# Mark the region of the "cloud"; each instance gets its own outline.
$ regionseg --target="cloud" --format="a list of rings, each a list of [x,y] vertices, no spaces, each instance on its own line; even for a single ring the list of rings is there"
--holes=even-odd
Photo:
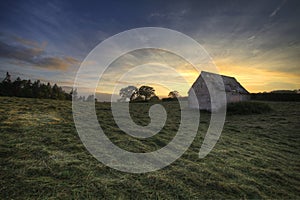
[[[165,20],[169,20],[174,21],[181,20],[188,14],[188,10],[186,9],[180,9],[182,10],[178,10],[166,13],[158,12],[154,12],[149,14],[148,19],[148,20],[152,21],[150,20],[160,20],[164,19]]]
[[[46,52],[45,52],[43,48],[37,47],[39,46],[37,43],[26,40],[16,37],[15,38],[18,43],[19,41],[18,45],[13,45],[0,41],[0,57],[6,59],[11,59],[11,60],[23,63],[31,64],[32,66],[53,70],[60,70],[64,71],[68,69],[70,66],[74,65],[79,64],[79,61],[74,58],[70,57],[62,57],[48,56]],[[24,44],[28,45],[26,46],[22,45]]]
[[[273,17],[276,16],[279,11],[286,2],[286,0],[283,0],[281,4],[269,15],[269,17]]]
[[[44,43],[41,45],[37,42],[29,40],[27,40],[18,36],[14,35],[12,35],[11,38],[17,42],[23,45],[32,47],[39,48],[39,47],[44,48],[46,45],[46,43]]]
[[[145,84],[155,87],[156,94],[162,97],[167,96],[170,90],[176,90],[185,95],[191,85],[199,75],[198,71],[189,63],[179,56],[167,51],[159,49],[140,49],[121,56],[112,63],[102,76],[100,81],[99,81],[97,90],[108,93],[114,93],[118,92],[120,88],[130,85],[134,85],[138,87]],[[174,73],[173,70],[167,69],[165,68],[168,67],[172,68],[178,73]],[[164,86],[173,86],[168,89]],[[116,85],[116,91],[114,89]]]
[[[67,57],[60,58],[58,57],[39,57],[41,58],[33,59],[31,63],[35,65],[36,66],[45,68],[50,69],[67,70],[71,65],[75,64],[75,62],[71,60]]]
[[[252,91],[260,91],[269,90],[265,83],[272,80],[273,75],[268,71],[283,73],[282,77],[275,79],[279,84],[292,81],[299,86],[299,50],[300,46],[299,39],[300,28],[299,23],[299,1],[288,1],[282,0],[276,1],[269,0],[265,1],[177,1],[165,1],[148,4],[133,4],[123,3],[113,4],[107,3],[104,7],[101,1],[98,5],[93,4],[91,8],[85,3],[81,2],[55,1],[39,3],[35,2],[17,2],[1,7],[3,19],[1,25],[2,29],[22,36],[7,40],[0,39],[10,47],[5,46],[14,54],[4,55],[11,60],[2,59],[0,66],[4,69],[27,72],[32,75],[45,73],[42,75],[56,81],[75,76],[75,70],[62,71],[68,68],[67,65],[73,64],[71,59],[62,56],[70,53],[77,58],[83,59],[95,45],[109,36],[134,27],[154,26],[170,28],[185,33],[201,43],[212,57],[223,73],[237,77]],[[157,55],[145,52],[137,53],[120,58],[106,73],[107,83],[111,83],[111,79],[122,73],[143,61],[177,63],[172,56]],[[177,64],[179,70],[191,80],[196,76],[193,71],[189,72],[179,60]],[[43,41],[51,41],[47,47],[47,52],[45,52],[45,45],[41,45]],[[36,68],[27,67],[21,64],[28,63]],[[92,79],[96,74],[86,74]],[[0,58],[4,57],[1,49],[0,49]],[[60,69],[58,70],[38,70],[36,69]],[[28,38],[39,42],[31,42]],[[271,77],[266,81],[264,77]],[[48,53],[55,52],[54,56]],[[116,7],[125,8],[120,10]],[[256,75],[252,74],[258,70]],[[296,74],[295,78],[290,77]]]

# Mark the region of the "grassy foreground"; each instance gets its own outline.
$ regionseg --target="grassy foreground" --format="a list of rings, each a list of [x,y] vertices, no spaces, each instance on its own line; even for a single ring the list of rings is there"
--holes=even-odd
[[[0,97],[0,161],[1,165],[0,176],[0,199],[76,199],[91,198],[118,199],[202,199],[206,198],[229,199],[243,198],[252,199],[256,198],[296,199],[300,198],[300,102],[268,102],[273,111],[263,114],[241,115],[227,115],[225,126],[220,139],[211,153],[203,159],[198,159],[198,153],[205,133],[209,124],[209,113],[201,113],[199,133],[187,152],[179,159],[167,167],[158,171],[144,174],[131,174],[120,172],[105,166],[90,155],[84,147],[77,134],[72,117],[71,101],[63,101]],[[108,137],[116,144],[125,149],[135,152],[145,152],[152,151],[166,145],[176,133],[180,120],[179,109],[176,103],[170,102],[163,105],[167,108],[168,115],[167,124],[161,132],[149,140],[140,140],[130,137],[118,129],[112,119],[109,104],[98,103],[96,107],[100,123]],[[135,122],[146,126],[150,119],[146,116],[148,104],[137,104],[132,106],[132,114]]]

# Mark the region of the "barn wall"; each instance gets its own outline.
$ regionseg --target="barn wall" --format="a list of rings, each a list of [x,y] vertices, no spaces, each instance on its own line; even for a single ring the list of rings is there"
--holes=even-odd
[[[241,94],[237,93],[227,92],[226,95],[227,99],[227,103],[231,103],[243,101],[247,101],[250,100],[250,95],[245,94]]]
[[[195,94],[196,93],[190,92],[189,91],[188,98],[188,104],[189,108],[199,109],[199,104],[197,100],[197,98]]]
[[[193,108],[203,110],[210,110],[211,108],[210,97],[208,89],[202,77],[200,77],[196,83],[195,83],[193,88],[195,93],[189,92],[188,97],[188,103],[190,108]]]
[[[188,96],[188,104],[190,108],[198,109],[203,110],[211,110],[211,105],[209,92],[203,79],[201,77],[194,83],[193,88],[195,93],[189,91]],[[227,103],[231,103],[235,102],[246,101],[250,100],[250,95],[231,92],[226,92],[226,95]],[[198,102],[197,100],[198,98]]]
[[[210,100],[210,96],[206,94],[201,96],[201,97],[194,95],[190,93],[189,92],[188,98],[188,102],[189,108],[193,108],[203,110],[210,110],[211,106]]]

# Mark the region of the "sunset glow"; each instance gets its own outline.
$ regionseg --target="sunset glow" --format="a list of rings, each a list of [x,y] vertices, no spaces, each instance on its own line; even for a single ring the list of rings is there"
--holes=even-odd
[[[294,90],[300,88],[300,45],[299,38],[300,30],[298,8],[299,4],[294,1],[285,1],[277,1],[251,2],[209,2],[193,1],[186,3],[181,1],[163,2],[158,7],[157,3],[141,5],[129,4],[125,2],[101,4],[97,3],[91,7],[82,2],[67,2],[53,1],[45,3],[31,2],[19,2],[1,3],[1,8],[0,59],[0,75],[3,79],[7,70],[11,73],[13,79],[19,77],[35,80],[39,79],[44,82],[58,83],[67,91],[71,89],[79,66],[94,47],[109,37],[132,28],[145,27],[164,27],[181,32],[189,36],[202,45],[218,68],[220,74],[234,77],[250,92],[260,92],[276,90]],[[140,74],[127,83],[138,86],[147,82],[153,86],[159,96],[166,96],[170,90],[156,85],[155,80],[163,79],[173,81],[174,89],[178,90],[182,96],[186,96],[189,87],[176,84],[176,77],[169,78],[167,73],[158,73],[160,66],[173,66],[186,80],[191,85],[200,74],[188,64],[165,53],[146,53],[142,51],[128,56],[120,62],[114,63],[111,70],[107,72],[106,81],[97,91],[101,93],[111,93],[115,83],[109,79],[117,74],[126,72],[126,67],[144,62],[152,64],[152,68],[143,75]],[[86,84],[86,93],[94,92]],[[93,80],[98,78],[92,74],[88,75]],[[120,7],[125,8],[119,11]],[[187,52],[192,50],[187,48]]]

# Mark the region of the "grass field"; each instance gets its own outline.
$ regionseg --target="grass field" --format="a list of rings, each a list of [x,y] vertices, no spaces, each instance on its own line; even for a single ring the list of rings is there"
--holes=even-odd
[[[84,147],[77,134],[72,117],[71,101],[62,101],[0,97],[0,134],[1,178],[0,199],[80,199],[86,198],[123,199],[202,199],[206,198],[223,199],[262,199],[300,199],[300,102],[268,102],[273,111],[263,114],[239,115],[227,115],[225,126],[220,139],[211,153],[203,159],[198,159],[198,153],[206,130],[209,124],[209,113],[202,113],[198,135],[188,150],[182,157],[170,165],[158,171],[142,174],[130,174],[114,170],[97,161]],[[120,131],[112,119],[109,103],[98,103],[96,107],[99,120],[106,134],[114,143],[123,148],[135,152],[149,152],[166,145],[175,134],[179,124],[179,107],[175,102],[163,103],[169,113],[166,125],[160,133],[148,140],[141,140],[133,138]],[[147,125],[150,120],[147,115],[148,104],[135,104],[131,107],[133,120],[138,124]]]

